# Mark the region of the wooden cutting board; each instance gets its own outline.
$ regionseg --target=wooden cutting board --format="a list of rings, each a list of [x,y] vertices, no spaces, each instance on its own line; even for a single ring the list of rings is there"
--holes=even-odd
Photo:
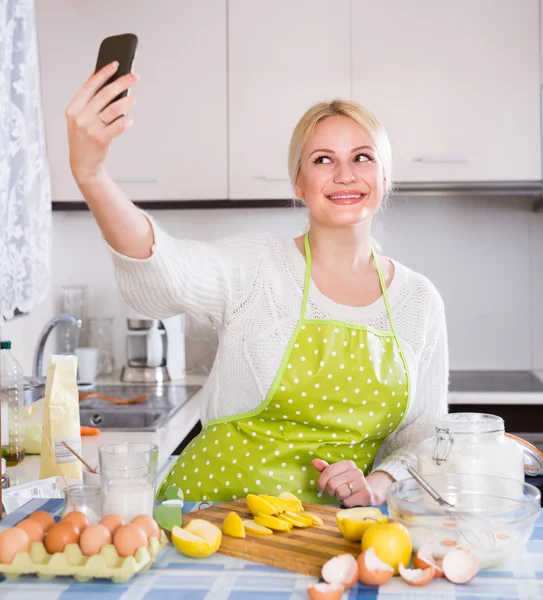
[[[350,542],[341,535],[338,529],[335,516],[338,508],[303,503],[304,509],[317,515],[323,520],[325,526],[304,528],[294,528],[289,532],[276,532],[272,535],[260,536],[246,532],[246,539],[233,538],[223,534],[219,553],[316,577],[321,577],[321,568],[330,558],[343,553],[350,553],[357,557],[361,551],[360,542]],[[252,519],[253,517],[247,508],[245,498],[228,503],[218,504],[198,511],[187,513],[182,517],[185,524],[196,518],[202,518],[215,524],[220,528],[229,511],[234,511],[243,519]]]

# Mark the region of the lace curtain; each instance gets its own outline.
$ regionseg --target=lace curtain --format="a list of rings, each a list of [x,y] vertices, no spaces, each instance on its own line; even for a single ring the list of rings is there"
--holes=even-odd
[[[51,213],[51,192],[40,93],[39,67],[34,5],[33,0],[0,0],[0,321],[11,318],[17,310],[24,312],[44,300],[49,288],[50,272]]]

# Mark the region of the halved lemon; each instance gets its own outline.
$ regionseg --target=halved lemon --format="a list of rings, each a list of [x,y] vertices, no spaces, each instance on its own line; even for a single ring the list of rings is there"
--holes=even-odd
[[[172,541],[178,550],[182,553],[190,557],[197,558],[204,558],[209,556],[216,552],[220,546],[222,535],[221,530],[215,525],[203,519],[194,519],[188,523],[184,529],[174,525],[171,532]]]
[[[231,537],[238,538],[245,538],[245,529],[242,520],[236,512],[231,511],[224,520],[222,526],[222,532],[227,535]]]
[[[273,531],[267,527],[260,525],[256,523],[252,520],[243,520],[242,523],[246,532],[257,535],[272,535]]]
[[[336,513],[336,519],[338,527],[342,535],[347,539],[353,541],[360,541],[363,535],[368,528],[376,523],[383,524],[388,522],[387,516],[382,514],[379,508],[375,507],[357,507],[348,509],[341,510]]]

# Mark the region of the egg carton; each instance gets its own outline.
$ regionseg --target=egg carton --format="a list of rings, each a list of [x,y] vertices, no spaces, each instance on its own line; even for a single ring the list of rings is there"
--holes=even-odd
[[[94,578],[102,578],[109,579],[115,583],[124,583],[134,576],[138,572],[148,569],[158,554],[169,543],[165,534],[161,529],[159,539],[151,538],[147,548],[139,548],[133,557],[121,558],[112,543],[103,547],[99,554],[88,557],[83,555],[78,544],[68,544],[62,553],[51,554],[47,552],[43,543],[39,542],[31,543],[30,553],[20,553],[15,556],[11,564],[0,564],[0,572],[8,579],[17,578],[22,575],[35,574],[42,579],[51,579],[58,576],[71,576],[78,581],[86,582]]]

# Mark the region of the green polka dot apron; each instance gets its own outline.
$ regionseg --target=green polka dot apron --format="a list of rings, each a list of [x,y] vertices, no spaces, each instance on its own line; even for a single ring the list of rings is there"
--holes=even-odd
[[[385,284],[375,256],[372,252],[390,324],[390,331],[379,331],[366,326],[341,321],[306,318],[311,271],[311,254],[307,234],[304,240],[306,255],[306,270],[301,315],[284,355],[279,371],[264,401],[253,411],[209,422],[198,436],[189,444],[162,483],[157,497],[162,498],[166,487],[175,484],[181,488],[187,500],[228,501],[253,493],[277,495],[288,490],[307,502],[334,504],[336,499],[318,491],[317,484],[319,474],[310,462],[317,457],[331,464],[343,460],[353,460],[365,474],[369,473],[382,442],[398,428],[407,414],[410,390],[408,368],[393,323]]]

